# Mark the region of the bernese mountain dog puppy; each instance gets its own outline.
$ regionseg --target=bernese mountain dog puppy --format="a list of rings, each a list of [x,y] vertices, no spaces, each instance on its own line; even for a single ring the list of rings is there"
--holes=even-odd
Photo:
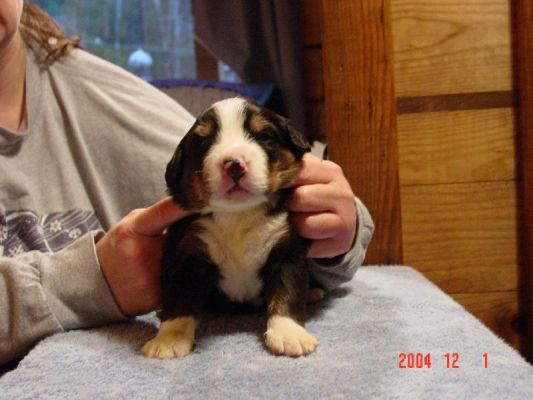
[[[311,353],[319,343],[304,327],[307,295],[310,279],[306,263],[309,241],[299,236],[291,222],[287,207],[304,153],[310,150],[310,145],[301,133],[289,125],[286,119],[264,108],[240,98],[232,98],[215,103],[201,115],[180,143],[167,167],[165,177],[169,191],[175,201],[185,209],[199,212],[169,227],[164,245],[161,276],[162,308],[158,315],[162,322],[156,337],[145,344],[141,352],[147,357],[166,359],[186,356],[191,352],[195,339],[195,329],[202,310],[209,304],[217,306],[244,303],[266,306],[268,316],[264,342],[273,354],[297,357]]]

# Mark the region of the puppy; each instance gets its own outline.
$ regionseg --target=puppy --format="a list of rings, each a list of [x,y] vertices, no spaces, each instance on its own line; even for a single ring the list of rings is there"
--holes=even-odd
[[[179,145],[167,167],[165,178],[170,192],[176,202],[186,209],[196,210],[200,213],[173,224],[168,230],[163,252],[161,277],[162,293],[162,309],[158,315],[162,322],[156,337],[146,343],[141,351],[147,357],[166,359],[188,356],[193,347],[197,322],[202,309],[208,304],[265,303],[268,316],[265,337],[266,346],[275,354],[295,357],[311,353],[319,342],[304,329],[306,298],[309,282],[306,260],[308,241],[298,236],[288,214],[287,206],[304,153],[310,150],[309,144],[301,133],[289,126],[285,118],[238,97],[217,102],[201,115]]]

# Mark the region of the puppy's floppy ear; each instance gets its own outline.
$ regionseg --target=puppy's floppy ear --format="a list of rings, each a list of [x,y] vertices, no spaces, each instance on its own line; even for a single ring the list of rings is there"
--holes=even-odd
[[[184,155],[186,144],[189,139],[189,132],[182,140],[175,151],[173,156],[167,165],[165,175],[165,179],[170,195],[172,195],[173,199],[184,208],[190,207],[189,202],[186,196],[186,192],[184,182],[185,156]]]
[[[289,142],[291,149],[297,158],[301,158],[304,153],[311,151],[311,146],[309,142],[305,136],[298,130],[291,126],[288,119],[270,110],[260,106],[261,114],[264,116],[272,123],[276,125],[279,129],[286,132]]]
[[[298,130],[289,125],[288,121],[285,120],[286,128],[292,149],[298,158],[302,157],[304,153],[311,151],[311,146],[309,142],[305,136]]]

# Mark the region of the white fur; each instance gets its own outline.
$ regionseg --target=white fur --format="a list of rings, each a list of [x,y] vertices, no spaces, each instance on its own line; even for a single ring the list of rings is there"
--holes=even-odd
[[[232,98],[215,103],[213,107],[218,116],[219,122],[219,131],[216,141],[206,155],[204,162],[204,175],[207,179],[208,190],[211,194],[209,206],[213,209],[220,209],[238,211],[254,207],[266,200],[265,191],[268,187],[268,160],[263,148],[247,136],[243,128],[244,122],[246,101],[239,98]],[[242,186],[251,193],[246,199],[236,201],[226,198],[221,190],[223,186],[222,164],[225,158],[238,156],[244,159],[248,168],[246,175],[242,180]]]
[[[218,287],[232,300],[241,302],[257,300],[262,287],[262,283],[258,276],[258,271],[264,264],[270,252],[276,243],[286,234],[288,229],[287,214],[283,213],[275,216],[266,216],[264,206],[260,206],[255,209],[240,213],[236,212],[224,213],[213,213],[213,219],[206,218],[199,220],[203,229],[199,238],[204,242],[212,259],[219,267],[222,277]]]
[[[289,317],[285,316],[274,315],[270,317],[267,323],[267,330],[265,333],[265,343],[270,350],[275,354],[284,355],[295,357],[307,354],[313,351],[319,344],[317,339],[306,331],[305,328]]]

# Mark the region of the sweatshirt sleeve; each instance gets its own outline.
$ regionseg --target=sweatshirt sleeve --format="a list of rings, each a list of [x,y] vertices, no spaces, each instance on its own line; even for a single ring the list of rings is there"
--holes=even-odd
[[[374,224],[369,212],[363,203],[357,197],[355,199],[357,214],[357,230],[355,239],[351,249],[343,255],[330,259],[310,259],[310,271],[313,276],[324,289],[331,290],[352,279],[359,267],[363,262],[374,231]]]
[[[96,254],[95,242],[104,234],[98,230],[88,233],[62,250],[54,253],[44,253],[36,251],[28,252],[15,257],[0,257],[0,365],[24,355],[37,341],[51,334],[75,328],[96,326],[111,321],[125,319],[116,305],[99,265]]]

